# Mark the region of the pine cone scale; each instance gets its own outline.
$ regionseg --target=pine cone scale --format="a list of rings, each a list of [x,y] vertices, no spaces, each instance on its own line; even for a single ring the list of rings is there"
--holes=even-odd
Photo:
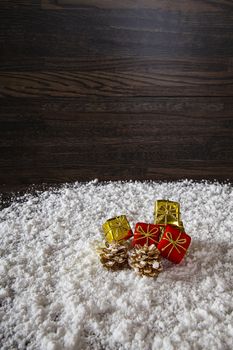
[[[155,245],[150,245],[149,247],[145,245],[146,246],[135,246],[133,250],[129,253],[129,264],[139,275],[143,275],[151,277],[154,277],[158,275],[162,269],[160,254],[158,250]]]
[[[109,243],[106,242],[104,247],[98,247],[97,250],[98,255],[99,253],[100,261],[103,265],[105,267],[109,269],[118,269],[128,265],[128,243],[124,242],[124,243],[117,242],[113,242]]]

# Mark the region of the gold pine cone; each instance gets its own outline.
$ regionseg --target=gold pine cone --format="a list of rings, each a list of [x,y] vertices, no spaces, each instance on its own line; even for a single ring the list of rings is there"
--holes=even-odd
[[[104,265],[103,266],[109,269],[115,270],[128,266],[128,256],[129,244],[126,242],[120,242],[112,241],[111,243],[105,242],[105,245],[101,247],[100,245],[96,250],[100,258],[100,262]]]
[[[158,275],[162,270],[161,259],[159,250],[157,249],[155,245],[149,245],[151,246],[143,245],[145,246],[136,245],[129,253],[128,264],[129,262],[130,267],[134,269],[138,274],[143,276],[144,275],[150,277],[154,277]]]

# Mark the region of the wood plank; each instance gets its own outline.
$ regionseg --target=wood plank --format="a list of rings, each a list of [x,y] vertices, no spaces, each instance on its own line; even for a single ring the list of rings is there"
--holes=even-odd
[[[77,113],[83,113],[94,120],[96,115],[104,115],[110,113],[117,113],[120,119],[122,114],[159,114],[164,118],[170,115],[176,115],[188,118],[192,117],[199,118],[215,118],[220,121],[226,117],[231,121],[233,100],[231,96],[229,97],[138,97],[116,97],[92,98],[88,97],[74,98],[46,98],[42,99],[32,98],[11,98],[1,100],[0,117],[0,121],[6,121],[21,122],[26,118],[27,121],[34,121],[38,122],[43,119],[62,120],[77,120]],[[229,126],[233,127],[233,122]]]
[[[24,7],[37,8],[39,9],[41,5],[41,0],[1,0],[1,9],[10,9],[8,10],[17,9],[23,9]],[[49,4],[49,1],[48,2]]]
[[[60,151],[70,149],[70,153],[77,147],[83,147],[87,142],[90,147],[97,144],[102,145],[110,144],[120,148],[124,146],[126,147],[137,144],[156,145],[159,149],[159,145],[167,144],[169,139],[173,145],[187,145],[197,144],[202,145],[208,142],[213,138],[212,147],[217,141],[220,146],[232,145],[231,136],[233,131],[229,126],[232,124],[231,117],[221,116],[216,118],[202,117],[198,118],[194,117],[184,117],[176,115],[165,116],[158,113],[150,114],[133,114],[121,115],[113,113],[102,115],[96,114],[91,116],[86,114],[76,113],[76,120],[63,119],[61,113],[57,118],[51,115],[50,119],[30,120],[24,119],[20,121],[1,121],[0,142],[1,147],[13,147],[20,142],[20,147],[37,147],[53,147],[59,145]]]
[[[60,71],[64,71],[64,66],[66,72],[80,71],[87,72],[103,71],[104,72],[126,72],[139,71],[163,73],[164,75],[173,73],[181,76],[185,76],[185,73],[192,76],[196,76],[197,81],[203,77],[207,77],[215,74],[219,76],[221,74],[231,77],[233,70],[233,59],[226,57],[210,57],[206,58],[190,57],[184,57],[180,58],[168,57],[166,59],[162,59],[157,56],[132,56],[120,57],[117,53],[113,53],[109,56],[104,55],[94,56],[78,56],[74,57],[60,56],[41,57],[41,56],[32,57],[25,55],[20,55],[20,59],[14,56],[3,62],[0,67],[0,72],[37,72],[50,71],[55,72]]]
[[[233,96],[233,68],[229,71],[211,72],[184,71],[182,66],[179,71],[176,65],[169,67],[158,66],[154,68],[148,64],[139,70],[136,66],[130,69],[117,69],[113,71],[74,71],[70,72],[66,71],[18,72],[0,72],[0,97],[69,97],[92,96],[195,96]]]
[[[197,14],[192,12],[178,11],[168,9],[154,10],[147,9],[123,10],[80,9],[79,11],[57,11],[41,10],[24,7],[20,10],[1,10],[1,20],[0,43],[2,50],[0,63],[17,56],[19,61],[26,53],[27,57],[67,57],[108,56],[116,54],[122,57],[135,56],[139,57],[152,56],[159,58],[203,58],[207,59],[212,57],[233,59],[233,12],[223,8],[212,12],[204,11]]]
[[[191,145],[201,146],[211,142],[213,148],[216,143],[220,146],[228,145],[231,146],[232,142],[231,138],[232,134],[232,117],[216,113],[211,115],[190,116],[177,113],[171,113],[166,115],[160,112],[148,113],[127,114],[107,113],[103,114],[95,113],[90,114],[77,112],[72,114],[59,112],[47,112],[40,116],[23,116],[20,118],[8,116],[9,118],[0,122],[1,127],[0,134],[0,145],[3,147],[14,147],[20,143],[20,146],[25,148],[32,152],[29,147],[47,148],[54,147],[56,152],[70,149],[69,153],[75,152],[75,148],[82,148],[87,143],[87,148],[97,144],[104,146],[107,144],[115,146],[119,148],[136,146],[134,144],[156,146],[159,150],[159,145],[165,145],[165,149],[170,148],[169,143],[173,144],[180,147]]]
[[[203,0],[200,2],[193,0],[154,0],[117,0],[119,1],[111,0],[41,0],[42,7],[52,9],[63,9],[68,7],[73,10],[77,8],[87,7],[91,7],[109,9],[139,9],[147,8],[154,9],[169,9],[185,11],[198,11],[196,12],[205,11],[216,11],[216,8],[228,7],[228,8],[232,6],[232,3],[227,0],[219,0],[215,2],[211,2]]]
[[[41,8],[48,10],[61,9],[59,10],[69,9],[73,11],[76,9],[79,10],[86,7],[90,8],[91,7],[102,9],[146,9],[146,8],[159,10],[163,10],[163,9],[176,11],[193,12],[197,13],[205,11],[211,12],[215,12],[221,10],[231,9],[233,5],[231,1],[227,0],[221,0],[210,2],[207,0],[202,0],[200,3],[195,0],[133,0],[135,1],[127,0],[117,0],[119,1],[111,0],[1,0],[1,8],[13,9],[14,8],[30,7]]]
[[[112,179],[176,179],[180,177],[218,179],[233,179],[233,166],[232,151],[233,147],[232,98],[193,98],[125,98],[92,100],[88,99],[59,99],[37,100],[23,99],[3,100],[0,116],[0,156],[1,182],[9,185],[26,184],[45,182],[55,182],[81,180],[86,180],[98,177],[103,180]]]
[[[169,180],[167,181],[178,180],[187,178],[189,179],[202,180],[204,179],[224,181],[232,180],[233,167],[233,163],[229,164],[229,162],[220,162],[217,167],[215,161],[199,161],[171,162],[161,164],[160,162],[155,162],[148,167],[143,167],[139,164],[136,166],[118,166],[116,167],[107,165],[102,167],[94,166],[81,166],[78,168],[42,168],[42,167],[23,169],[15,169],[11,167],[4,169],[4,173],[0,172],[0,192],[8,192],[12,190],[22,189],[26,189],[33,184],[41,184],[45,183],[50,184],[55,184],[76,181],[88,181],[97,178],[102,181],[131,180],[158,180]],[[7,182],[6,179],[6,173],[7,175]]]
[[[8,147],[1,147],[1,153],[0,166],[2,170],[9,167],[21,169],[30,168],[38,168],[42,167],[48,169],[57,168],[61,166],[65,169],[72,168],[77,170],[85,166],[96,166],[96,163],[100,169],[108,166],[116,168],[119,166],[136,166],[139,164],[147,169],[153,163],[160,166],[166,162],[170,163],[174,158],[178,164],[186,161],[201,162],[202,164],[210,162],[231,162],[232,146],[231,142],[219,143],[220,138],[210,138],[202,140],[190,137],[189,143],[186,138],[182,143],[176,141],[183,135],[178,135],[175,140],[168,137],[161,140],[158,139],[157,143],[135,141],[134,143],[125,143],[120,141],[116,144],[106,143],[107,144],[93,143],[87,146],[86,143],[75,145],[58,147],[59,143],[51,146],[49,145],[24,147],[20,146]]]

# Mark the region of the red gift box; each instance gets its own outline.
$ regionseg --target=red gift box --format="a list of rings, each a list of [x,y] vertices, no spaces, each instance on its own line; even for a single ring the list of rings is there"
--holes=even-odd
[[[191,237],[186,234],[186,233],[181,231],[180,229],[176,227],[171,225],[167,225],[160,241],[157,247],[160,251],[161,255],[171,261],[178,264],[183,258],[184,257],[191,242]]]
[[[138,245],[144,246],[145,245],[149,245],[147,246],[154,244],[157,246],[160,236],[160,229],[159,225],[143,223],[140,222],[136,224],[135,228],[134,237],[132,243],[133,246]]]

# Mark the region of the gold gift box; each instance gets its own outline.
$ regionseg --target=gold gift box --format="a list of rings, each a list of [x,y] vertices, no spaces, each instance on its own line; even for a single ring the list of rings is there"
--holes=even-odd
[[[183,228],[183,224],[180,218],[180,206],[178,202],[171,201],[167,200],[157,200],[155,203],[155,215],[154,220],[155,224],[164,225],[165,225],[169,224],[178,226]]]
[[[103,225],[103,229],[105,236],[106,239],[109,243],[113,241],[117,241],[126,240],[132,236],[132,231],[129,223],[125,215],[121,215],[107,220]]]

